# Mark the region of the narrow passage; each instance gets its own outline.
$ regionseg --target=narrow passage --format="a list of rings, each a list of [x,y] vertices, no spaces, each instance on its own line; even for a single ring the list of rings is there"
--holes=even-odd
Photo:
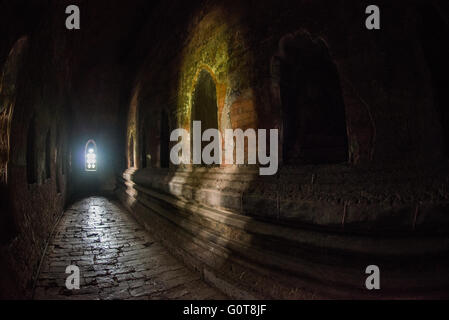
[[[187,268],[169,254],[167,250],[134,220],[117,202],[101,197],[90,197],[75,203],[64,214],[48,247],[36,286],[34,299],[186,299],[190,300],[203,299],[226,299],[224,295],[201,280],[200,276]],[[67,290],[65,283],[68,276],[65,272],[68,265],[74,265],[80,267],[80,290]]]

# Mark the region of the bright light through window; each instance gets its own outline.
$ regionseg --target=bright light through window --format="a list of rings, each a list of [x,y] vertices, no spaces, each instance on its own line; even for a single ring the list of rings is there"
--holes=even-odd
[[[86,144],[85,161],[85,170],[88,171],[97,171],[97,161],[96,146],[95,141],[91,140]]]

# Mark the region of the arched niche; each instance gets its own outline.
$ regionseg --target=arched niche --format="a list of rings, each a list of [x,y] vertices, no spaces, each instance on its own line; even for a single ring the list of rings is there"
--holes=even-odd
[[[90,140],[86,143],[84,152],[85,158],[85,171],[90,172],[96,172],[98,169],[98,151],[96,143],[94,140]]]
[[[285,35],[280,41],[278,54],[272,60],[272,76],[275,80],[279,93],[282,122],[282,155],[283,163],[291,165],[307,163],[308,164],[319,164],[340,163],[348,161],[348,143],[345,108],[338,71],[329,53],[328,47],[322,39],[313,37],[306,32]]]
[[[148,164],[147,157],[147,132],[143,129],[141,133],[141,148],[140,146],[141,151],[140,160],[141,162],[140,167],[143,168],[147,168]]]
[[[447,20],[443,18],[439,8],[431,3],[427,3],[419,7],[420,10],[422,23],[419,29],[419,33],[421,43],[431,77],[434,99],[434,103],[442,128],[445,148],[444,152],[446,156],[449,156],[449,83],[448,79],[449,69],[449,26]]]
[[[155,130],[157,129],[152,120],[156,118],[150,115],[145,116],[141,114],[143,120],[138,122],[140,125],[138,129],[139,133],[139,144],[134,146],[134,148],[138,148],[139,152],[139,162],[135,167],[144,168],[153,167],[152,160],[152,146],[157,142],[155,138],[151,138],[156,136]],[[131,155],[128,151],[128,156],[130,159]]]
[[[191,118],[190,124],[191,136],[191,143],[193,143],[193,125],[194,121],[201,121],[201,135],[208,129],[218,129],[218,114],[217,93],[217,89],[214,80],[209,72],[203,69],[199,73],[194,91],[192,95]],[[202,142],[202,150],[208,143],[210,142]],[[192,149],[192,156],[193,154],[193,147]]]
[[[8,163],[10,159],[11,140],[10,133],[17,91],[18,80],[22,64],[23,64],[23,58],[27,48],[28,38],[25,36],[16,41],[9,54],[4,65],[0,71],[0,152],[0,184],[6,184],[8,180]]]

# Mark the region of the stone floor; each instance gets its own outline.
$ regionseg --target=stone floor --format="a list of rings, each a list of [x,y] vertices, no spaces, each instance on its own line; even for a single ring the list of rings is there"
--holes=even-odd
[[[175,299],[226,299],[222,294],[202,281],[200,276],[188,269],[175,259],[116,202],[100,197],[91,197],[75,203],[65,213],[48,248],[37,283],[34,298],[39,299]],[[65,285],[66,279],[70,274],[65,273],[68,265],[74,265],[80,268],[80,290],[68,290]]]

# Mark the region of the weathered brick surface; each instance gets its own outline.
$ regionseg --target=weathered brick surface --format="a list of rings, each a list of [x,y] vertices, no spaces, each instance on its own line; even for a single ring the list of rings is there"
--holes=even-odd
[[[76,203],[67,210],[58,227],[56,233],[49,246],[37,284],[35,295],[35,299],[222,299],[226,297],[202,281],[199,275],[188,269],[175,259],[134,220],[115,202],[99,197],[91,197]],[[79,266],[81,273],[80,290],[71,291],[66,289],[65,282],[68,275],[64,272],[69,265]]]

